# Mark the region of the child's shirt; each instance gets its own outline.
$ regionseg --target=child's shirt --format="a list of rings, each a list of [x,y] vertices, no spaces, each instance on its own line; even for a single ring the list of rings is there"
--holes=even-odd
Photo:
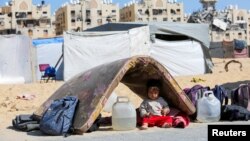
[[[161,112],[162,109],[168,107],[168,103],[161,97],[157,98],[159,99],[153,100],[149,99],[145,99],[141,104],[139,108],[141,117],[143,117],[145,114],[150,113],[153,115],[157,115],[161,116],[162,115]]]

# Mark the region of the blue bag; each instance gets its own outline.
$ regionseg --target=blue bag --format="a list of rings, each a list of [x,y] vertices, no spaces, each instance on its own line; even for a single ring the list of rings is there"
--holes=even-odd
[[[54,100],[50,106],[43,115],[40,121],[40,129],[43,133],[51,135],[67,135],[73,127],[73,121],[74,115],[78,101],[78,98],[74,96],[68,96],[61,99],[55,100]]]

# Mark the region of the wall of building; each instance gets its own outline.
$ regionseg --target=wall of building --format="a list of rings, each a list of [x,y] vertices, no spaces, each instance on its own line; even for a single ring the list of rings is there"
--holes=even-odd
[[[170,3],[166,1],[162,0],[150,0],[148,1],[144,1],[141,3],[137,3],[129,4],[121,9],[120,12],[120,21],[123,22],[138,22],[157,21],[161,21],[180,22],[184,22],[184,12],[183,3]]]
[[[235,28],[231,28],[226,30],[227,31],[222,31],[218,29],[218,31],[211,31],[210,35],[211,37],[211,41],[214,42],[220,42],[224,40],[227,41],[231,41],[235,39],[243,40],[247,41],[248,45],[250,45],[250,34],[249,30],[250,26],[250,13],[246,12],[248,11],[244,9],[231,8],[229,9],[224,10],[224,12],[228,12],[229,14],[228,18],[233,22],[230,25]]]
[[[69,4],[65,5],[57,10],[56,13],[56,22],[57,20],[56,27],[56,33],[57,35],[61,35],[64,31],[73,30],[83,30],[101,25],[110,22],[118,22],[119,20],[119,8],[117,5],[113,4],[107,4],[103,3],[102,4],[100,0],[91,0],[87,2],[85,1],[84,1],[80,3],[73,4]]]
[[[34,5],[32,4],[32,0],[13,0],[13,2],[9,5],[1,8],[0,21],[4,21],[4,26],[0,26],[0,34],[20,33],[26,35],[27,35],[33,38],[41,38],[54,37],[55,33],[54,29],[52,25],[51,14],[50,10],[51,8],[49,4],[42,3],[38,5]],[[8,32],[11,31],[10,33]]]

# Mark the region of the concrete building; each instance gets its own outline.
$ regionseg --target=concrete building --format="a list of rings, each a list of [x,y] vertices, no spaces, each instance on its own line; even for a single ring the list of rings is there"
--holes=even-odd
[[[51,14],[50,9],[51,9],[49,4],[45,4],[45,2],[41,0],[41,4],[35,5],[32,4],[32,0],[11,0],[4,6],[0,7],[0,34],[16,34],[14,33],[28,35],[33,38],[46,38],[55,36],[55,31],[52,24]]]
[[[119,6],[115,4],[114,4],[109,0],[102,1],[100,0],[79,0],[77,1],[73,1],[70,3],[63,4],[57,11],[56,9],[56,35],[60,35],[63,34],[63,31],[74,30],[76,31],[83,30],[101,25],[110,22],[118,22],[119,20]]]
[[[180,22],[184,22],[184,12],[183,3],[177,3],[176,0],[143,0],[140,2],[130,2],[123,7],[120,11],[120,21],[123,22],[140,22],[157,21],[161,21]]]
[[[250,46],[250,12],[244,9],[238,9],[238,5],[230,5],[225,8],[226,9],[220,10],[216,10],[215,7],[217,0],[200,0],[201,3],[203,7],[202,11],[195,12],[189,17],[188,22],[193,23],[206,23],[210,24],[210,34],[211,42],[214,43],[219,43],[223,41],[232,41],[235,39],[243,40],[247,41],[248,46]]]
[[[219,42],[224,40],[227,41],[231,41],[235,39],[243,40],[247,41],[247,44],[250,45],[250,35],[249,31],[250,27],[250,14],[247,10],[243,9],[238,9],[237,6],[230,6],[224,10],[217,12],[218,15],[226,15],[228,21],[229,19],[230,23],[231,24],[227,24],[226,30],[221,30],[220,28],[216,27],[211,31],[211,41],[214,42]],[[220,21],[223,21],[221,18]]]

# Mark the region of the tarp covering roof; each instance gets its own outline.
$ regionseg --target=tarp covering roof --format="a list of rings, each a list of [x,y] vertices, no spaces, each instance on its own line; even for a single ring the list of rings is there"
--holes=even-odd
[[[75,132],[80,134],[87,131],[91,126],[103,108],[107,100],[116,87],[118,86],[119,82],[123,83],[135,93],[142,98],[144,98],[147,96],[146,87],[146,83],[148,79],[159,79],[162,83],[162,89],[160,93],[161,96],[168,101],[169,105],[178,109],[189,115],[195,113],[195,108],[187,96],[182,90],[175,80],[165,68],[165,67],[151,57],[143,56],[135,56],[137,57],[128,58],[115,61],[111,63],[100,65],[85,72],[79,74],[69,80],[63,85],[46,101],[42,105],[34,114],[38,117],[41,117],[53,100],[61,98],[65,96],[75,95],[79,98],[80,102],[77,110],[75,115],[74,126],[76,128]]]
[[[186,23],[181,23],[165,22],[151,22],[147,23],[109,23],[93,28],[86,30],[87,31],[126,31],[133,28],[142,26],[146,26],[148,25],[150,29],[150,34],[160,34],[179,35],[185,35],[200,42],[205,46],[206,46],[208,49],[210,44],[209,37],[209,25],[207,24]]]
[[[32,42],[33,46],[37,46],[43,44],[48,44],[59,43],[63,43],[64,42],[64,38],[62,37],[56,37],[54,38],[37,39],[34,39]]]

